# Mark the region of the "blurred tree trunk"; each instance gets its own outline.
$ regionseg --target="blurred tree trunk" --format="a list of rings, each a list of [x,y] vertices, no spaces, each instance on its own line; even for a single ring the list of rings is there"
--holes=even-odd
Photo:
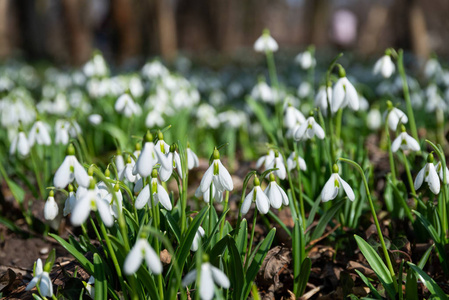
[[[85,0],[64,0],[62,3],[62,7],[64,19],[66,25],[68,36],[67,41],[70,54],[71,63],[78,66],[87,61],[90,57],[91,51],[91,41],[90,30],[89,30],[85,15]]]
[[[380,47],[389,47],[386,45],[379,45],[379,42],[382,38],[381,34],[386,28],[387,21],[388,15],[388,8],[382,4],[374,3],[372,7],[369,10],[368,14],[367,19],[362,28],[360,33],[359,44],[359,48],[361,53],[367,55],[371,55],[381,51]]]
[[[329,0],[306,0],[305,7],[306,13],[304,18],[306,25],[303,27],[307,29],[306,40],[307,44],[312,44],[316,46],[320,46],[325,45],[328,38],[327,31],[328,33],[329,15]]]
[[[429,57],[430,51],[428,40],[427,29],[423,10],[417,0],[409,0],[409,22],[412,45],[414,53],[418,56],[425,59]]]
[[[167,60],[170,61],[174,59],[176,55],[177,51],[177,40],[176,23],[173,4],[171,0],[155,0],[157,15],[157,26],[159,41],[159,48],[161,56]]]
[[[7,57],[10,53],[11,47],[10,40],[8,32],[8,22],[9,0],[0,0],[0,59],[3,59]]]
[[[112,16],[113,20],[118,36],[118,61],[120,64],[132,62],[140,53],[140,37],[133,7],[133,1],[125,0],[114,0],[111,2]]]

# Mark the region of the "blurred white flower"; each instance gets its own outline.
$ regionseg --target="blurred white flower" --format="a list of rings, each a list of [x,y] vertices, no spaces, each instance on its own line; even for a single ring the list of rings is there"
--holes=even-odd
[[[279,48],[279,47],[277,43],[271,36],[269,30],[265,29],[263,32],[262,36],[257,39],[254,45],[254,50],[257,52],[276,52]]]
[[[204,229],[200,226],[199,226],[197,231],[194,237],[192,244],[190,248],[191,251],[195,252],[198,250],[199,246],[200,242],[201,244],[201,239],[204,237],[205,233]]]
[[[420,146],[418,142],[405,131],[404,127],[403,130],[396,138],[393,142],[391,148],[392,152],[396,152],[400,149],[405,150],[420,151]]]
[[[68,155],[65,158],[63,162],[56,172],[54,178],[54,186],[57,188],[64,188],[75,179],[76,179],[77,184],[86,188],[89,186],[89,177],[86,171],[82,165],[78,161],[75,155],[74,156],[75,151],[73,145],[69,145],[68,152],[67,150]]]
[[[349,184],[340,177],[338,173],[338,169],[337,165],[333,165],[333,172],[329,179],[324,186],[321,195],[321,201],[324,202],[335,199],[337,196],[341,187],[343,187],[343,189],[346,194],[351,201],[354,201],[355,197],[354,193],[352,189]]]
[[[190,147],[188,145],[187,150],[187,159],[188,169],[190,170],[194,168],[199,166],[199,160],[196,154],[192,151]]]
[[[300,169],[304,171],[308,169],[307,168],[306,163],[304,159],[298,155],[297,157],[294,151],[290,154],[290,155],[287,160],[287,167],[289,171],[293,170],[297,165],[298,162],[299,164]]]
[[[328,99],[326,98],[329,98],[329,103],[332,103],[332,89],[333,88],[329,87],[321,86],[319,89],[317,94],[315,98],[315,106],[317,106],[326,117],[327,113],[328,105]],[[327,96],[326,93],[326,89],[327,91]]]
[[[298,86],[297,93],[298,97],[302,99],[306,99],[310,95],[312,91],[312,87],[310,83],[306,81],[304,81]]]
[[[146,263],[149,270],[154,274],[158,274],[162,273],[163,268],[160,259],[158,255],[150,245],[146,238],[139,238],[131,250],[128,254],[125,260],[123,268],[125,274],[130,275],[134,274],[139,268],[144,258]]]
[[[311,52],[310,51],[306,51],[302,53],[299,53],[295,58],[295,62],[300,65],[302,69],[306,70],[311,68],[315,66],[316,65],[316,61]]]
[[[373,108],[368,112],[366,121],[367,127],[371,130],[377,130],[381,127],[382,123],[382,117],[381,113],[378,108]]]
[[[429,154],[426,165],[420,170],[416,177],[414,182],[414,186],[415,190],[419,189],[424,181],[428,183],[429,188],[432,192],[433,193],[437,195],[440,191],[440,180],[438,176],[437,172],[433,163],[433,155]]]
[[[281,179],[285,179],[287,174],[284,162],[282,155],[280,155],[278,151],[275,151],[275,154],[273,159],[266,164],[266,169],[267,169],[277,168],[279,170],[275,170],[274,173]]]
[[[88,121],[93,125],[97,125],[101,124],[103,119],[101,115],[97,114],[92,114],[88,116]]]
[[[271,88],[265,81],[259,81],[253,88],[251,92],[251,97],[256,100],[261,100],[262,102],[274,104],[276,102],[275,97],[274,91]]]
[[[442,68],[438,60],[434,58],[430,58],[426,63],[424,67],[424,74],[428,79],[436,77],[442,74]]]
[[[397,108],[393,107],[392,107],[386,112],[388,115],[388,124],[391,130],[396,131],[398,125],[401,124],[406,124],[408,121],[408,117],[402,111]]]
[[[230,284],[229,280],[224,272],[210,264],[209,262],[206,262],[201,265],[200,280],[197,284],[199,295],[202,300],[212,300],[214,296],[214,289],[216,284],[226,289],[230,287]],[[195,281],[197,277],[197,271],[198,270],[194,269],[186,275],[182,281],[182,285],[185,286],[189,285]]]
[[[444,182],[444,172],[442,166],[441,161],[437,163],[436,168],[437,171],[442,182]],[[446,167],[446,184],[449,184],[449,168]]]
[[[284,126],[290,129],[296,126],[296,125],[300,125],[306,121],[306,120],[304,116],[301,111],[290,105],[289,104],[285,110],[284,122]]]
[[[332,94],[332,98],[331,107],[333,113],[336,113],[340,109],[344,108],[348,105],[352,110],[357,111],[359,108],[359,98],[356,90],[346,77],[340,77],[334,86]]]
[[[41,296],[46,297],[52,297],[53,295],[53,288],[51,280],[48,272],[44,272],[42,262],[40,258],[35,263],[33,278],[28,284],[25,290],[29,291],[37,285],[39,286],[39,288]]]
[[[31,148],[28,140],[24,132],[23,131],[19,131],[19,132],[14,138],[10,146],[10,155],[14,155],[17,151],[18,155],[23,158],[28,156],[30,152],[30,148]]]
[[[51,191],[49,197],[48,197],[44,207],[44,218],[49,221],[54,220],[57,215],[58,215],[59,209],[54,197],[53,191]]]
[[[36,143],[40,145],[51,145],[51,140],[49,132],[50,131],[50,127],[48,124],[41,121],[36,121],[35,123],[30,130],[28,138],[29,140],[30,147],[31,147]]]
[[[136,103],[134,101],[129,94],[125,93],[120,96],[117,100],[114,107],[117,112],[124,114],[127,118],[131,118],[133,116],[140,116],[142,111],[141,110],[140,106]]]
[[[67,145],[69,141],[69,123],[63,120],[57,120],[55,124],[55,144],[58,144]]]
[[[389,78],[395,71],[395,66],[391,59],[391,55],[384,55],[375,63],[373,71],[374,75],[380,74],[385,78]]]
[[[294,134],[295,141],[296,140],[305,140],[313,138],[315,136],[320,139],[324,139],[325,135],[325,133],[322,127],[317,123],[316,122],[313,116],[310,116],[297,130]]]

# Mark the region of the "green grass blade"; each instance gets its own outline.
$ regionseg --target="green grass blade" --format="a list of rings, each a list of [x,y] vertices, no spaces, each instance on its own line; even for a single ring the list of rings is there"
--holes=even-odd
[[[49,235],[53,238],[71,254],[74,256],[81,265],[90,275],[94,275],[94,265],[81,253],[78,250],[63,239],[55,234],[49,233]]]
[[[431,295],[436,297],[441,300],[445,300],[449,299],[447,296],[434,280],[426,273],[420,268],[413,264],[409,262],[408,265],[412,268],[429,291]]]
[[[107,298],[107,283],[105,275],[101,257],[96,253],[94,253],[94,266],[95,288],[95,300],[106,300]]]

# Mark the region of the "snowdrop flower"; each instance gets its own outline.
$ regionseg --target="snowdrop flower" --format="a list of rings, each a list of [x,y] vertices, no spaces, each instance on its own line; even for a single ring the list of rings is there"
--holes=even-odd
[[[132,156],[128,156],[126,166],[118,173],[119,179],[120,180],[124,181],[122,180],[125,178],[130,182],[134,183],[137,180],[137,176],[133,174],[133,171],[135,164],[134,160],[130,157]]]
[[[40,145],[51,145],[51,140],[49,132],[49,125],[39,120],[35,122],[35,123],[30,130],[28,138],[29,140],[30,147],[31,147],[36,143]]]
[[[357,92],[353,85],[349,81],[346,77],[346,73],[341,66],[339,73],[340,77],[334,86],[332,94],[332,98],[331,107],[332,113],[336,113],[340,109],[344,108],[348,105],[352,110],[357,111],[359,108],[359,100]]]
[[[257,52],[276,52],[279,48],[279,47],[276,41],[272,38],[268,29],[264,29],[262,36],[257,39],[254,45],[254,50]]]
[[[201,190],[201,186],[199,186],[195,192],[195,198],[196,196],[199,200],[202,197],[204,201],[204,202],[209,203],[210,199],[210,188],[205,191],[204,194]],[[218,190],[215,186],[213,181],[211,186],[212,188],[212,196],[214,200],[220,203],[223,201],[223,190]]]
[[[391,150],[396,153],[399,149],[406,150],[418,151],[420,150],[420,146],[418,142],[405,131],[405,128],[402,124],[401,132],[392,143]]]
[[[208,169],[205,173],[201,181],[200,185],[200,189],[203,194],[209,189],[212,182],[217,190],[221,192],[225,190],[232,191],[233,187],[234,187],[233,182],[231,176],[228,171],[223,165],[220,160],[219,152],[215,147],[213,154],[214,159],[212,163]]]
[[[254,180],[254,187],[251,191],[245,198],[241,206],[241,210],[240,210],[243,215],[245,215],[249,210],[253,201],[255,201],[256,202],[256,206],[258,210],[261,214],[264,214],[268,213],[270,206],[270,201],[267,196],[263,191],[260,186],[260,181],[258,177],[256,176]]]
[[[114,107],[116,111],[123,114],[127,117],[129,118],[133,116],[138,116],[142,113],[140,106],[136,103],[133,100],[129,94],[125,93],[120,96],[117,100]]]
[[[174,144],[170,146],[170,151],[166,156],[165,160],[169,162],[170,164],[166,167],[161,162],[161,167],[159,173],[159,175],[162,181],[165,182],[170,178],[173,172],[173,169],[177,169],[179,177],[182,178],[183,176],[181,167],[181,163],[179,154],[175,151],[176,145],[177,144]]]
[[[101,115],[97,114],[92,114],[88,116],[88,121],[93,125],[97,125],[101,124],[101,123],[103,119]]]
[[[286,177],[286,170],[282,155],[280,155],[278,151],[275,151],[275,154],[274,159],[273,159],[266,165],[268,169],[276,168],[279,169],[273,172],[281,179],[285,179]]]
[[[289,171],[293,170],[297,165],[298,162],[299,164],[300,169],[304,171],[308,169],[307,168],[306,163],[304,159],[298,155],[298,156],[295,155],[297,154],[293,151],[290,155],[287,160],[287,167]]]
[[[335,199],[339,192],[341,185],[344,191],[349,199],[354,202],[355,197],[354,193],[352,189],[346,181],[345,181],[339,176],[338,171],[339,171],[338,167],[335,163],[333,166],[333,172],[329,179],[324,186],[321,194],[321,198],[322,202],[327,202],[327,201]]]
[[[205,233],[204,229],[200,226],[199,227],[195,235],[190,249],[191,251],[196,252],[198,249],[201,242],[201,239],[204,237]]]
[[[298,86],[297,90],[297,94],[299,98],[304,99],[308,97],[311,93],[312,91],[312,87],[310,83],[306,81],[304,81]]]
[[[136,172],[143,177],[147,177],[152,173],[153,167],[157,164],[158,160],[157,156],[155,152],[155,146],[153,142],[152,143],[153,138],[152,134],[148,131],[144,138],[145,142],[142,150],[137,160],[135,168]]]
[[[172,161],[167,160],[167,155],[170,151],[170,145],[167,144],[164,140],[163,134],[159,129],[158,134],[158,141],[155,146],[155,153],[158,158],[158,162],[162,165],[167,169],[171,166],[172,166]]]
[[[273,104],[276,102],[275,94],[272,88],[264,81],[260,80],[253,88],[251,92],[251,96],[253,99],[260,100],[263,102]]]
[[[210,264],[206,256],[205,262],[201,265],[200,277],[200,281],[197,285],[199,294],[202,300],[212,300],[214,296],[214,288],[216,284],[226,289],[230,288],[230,282],[224,272]],[[186,275],[182,281],[183,287],[191,284],[196,280],[197,276],[197,270],[195,269],[190,272]]]
[[[444,182],[444,175],[442,166],[441,162],[438,162],[436,166],[436,169],[442,182]],[[446,184],[449,184],[449,168],[446,167]]]
[[[187,159],[188,169],[190,170],[194,168],[199,166],[199,160],[197,156],[191,149],[189,145],[187,145]]]
[[[53,288],[51,280],[48,271],[44,271],[41,259],[39,258],[36,262],[34,268],[34,276],[32,280],[30,281],[25,290],[29,291],[37,285],[39,286],[39,288],[41,296],[48,297],[52,297],[53,293]]]
[[[115,157],[115,163],[117,171],[118,175],[119,174],[124,170],[125,166],[124,157],[123,159],[120,149]]]
[[[167,192],[163,186],[158,182],[157,177],[158,174],[156,169],[153,169],[151,176],[151,191],[153,199],[153,204],[156,205],[160,202],[163,207],[168,210],[172,210],[172,204],[169,196]],[[137,209],[141,209],[148,203],[150,207],[152,205],[151,201],[150,186],[148,183],[142,190],[135,200],[135,205]]]
[[[377,130],[381,127],[382,123],[382,117],[381,113],[377,108],[373,108],[368,112],[366,121],[367,125],[367,127],[371,130]]]
[[[45,204],[44,209],[44,218],[49,221],[53,221],[58,214],[59,210],[57,203],[55,201],[54,196],[54,192],[52,189],[49,194],[49,196]]]
[[[306,121],[305,117],[304,116],[300,111],[289,104],[285,110],[284,125],[284,126],[288,128],[292,128],[296,126],[298,124],[300,125]]]
[[[93,299],[95,299],[95,290],[92,285],[94,285],[95,281],[95,278],[92,276],[90,276],[88,280],[88,282],[82,282],[85,288],[88,295]]]
[[[388,54],[386,54],[383,56],[375,63],[373,71],[374,75],[380,74],[385,78],[389,78],[395,71],[395,66],[391,59],[391,56]]]
[[[323,114],[323,115],[327,115],[328,105],[328,100],[329,98],[329,103],[332,103],[332,89],[329,85],[326,89],[326,86],[321,86],[315,98],[315,106],[316,106],[320,109]]]
[[[256,169],[259,169],[263,164],[265,168],[265,169],[269,169],[267,167],[270,162],[275,158],[275,154],[274,150],[270,149],[267,154],[259,158],[256,162]]]
[[[83,187],[89,187],[89,177],[86,171],[82,165],[78,161],[75,155],[75,150],[72,144],[70,144],[67,151],[67,155],[61,165],[56,172],[54,178],[54,186],[57,188],[64,188],[75,179],[78,184]]]
[[[299,64],[300,65],[302,69],[306,70],[311,68],[315,66],[316,65],[316,61],[311,52],[312,51],[305,51],[305,52],[298,54],[295,58],[295,62]]]
[[[427,158],[427,162],[425,166],[420,170],[416,177],[414,182],[414,186],[415,190],[419,189],[424,181],[428,183],[429,187],[429,188],[432,192],[433,193],[437,195],[440,191],[440,180],[439,180],[437,172],[433,163],[434,159],[433,155],[434,154],[430,153]]]
[[[427,79],[428,78],[429,79],[437,76],[441,74],[442,72],[442,68],[440,64],[436,58],[430,58],[426,63],[424,69],[424,73]]]
[[[114,222],[108,203],[99,197],[97,188],[93,179],[90,182],[89,189],[80,197],[72,211],[71,217],[71,221],[74,226],[79,226],[84,223],[89,216],[91,210],[98,211],[102,221],[107,227],[111,227]]]
[[[23,131],[19,131],[19,132],[14,138],[11,144],[10,149],[10,155],[14,155],[16,152],[23,158],[29,155],[30,151],[30,145],[28,140],[24,132]]]
[[[63,215],[64,217],[71,213],[77,201],[76,196],[73,190],[73,187],[70,183],[68,188],[69,190],[69,196],[67,197],[63,211]]]
[[[280,208],[283,203],[286,207],[289,203],[289,200],[285,192],[277,183],[273,174],[274,173],[270,173],[269,178],[270,178],[270,182],[264,192],[268,198],[270,203],[273,208],[278,209]]]
[[[55,142],[56,144],[60,144],[67,145],[69,141],[69,129],[68,122],[67,122],[63,120],[57,120],[55,124]]]
[[[300,140],[305,140],[313,138],[315,136],[320,139],[324,139],[325,135],[325,133],[323,129],[315,120],[313,116],[310,116],[297,130],[294,135],[295,140],[299,141]]]
[[[129,253],[126,258],[124,264],[124,273],[127,275],[131,275],[137,272],[144,258],[146,263],[149,270],[154,274],[161,274],[163,269],[159,256],[150,245],[146,238],[140,237],[136,242],[134,246]]]
[[[405,124],[408,122],[408,118],[405,114],[405,113],[398,109],[394,107],[391,101],[387,101],[388,111],[387,110],[388,118],[388,124],[391,130],[396,131],[398,125],[401,124]]]

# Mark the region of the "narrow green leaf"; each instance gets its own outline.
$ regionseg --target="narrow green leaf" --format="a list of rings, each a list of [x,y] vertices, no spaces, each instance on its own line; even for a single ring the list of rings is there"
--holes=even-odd
[[[241,295],[243,290],[243,285],[245,281],[245,274],[243,270],[243,264],[238,250],[235,241],[232,239],[228,239],[228,247],[230,251],[230,257],[229,264],[231,285],[234,290],[234,299],[241,299]]]
[[[381,295],[379,293],[375,288],[373,285],[366,276],[359,271],[360,270],[355,269],[356,273],[359,275],[362,280],[370,289],[374,297],[376,297],[376,299],[380,299],[381,300],[383,299]]]
[[[181,231],[179,227],[177,222],[174,220],[173,216],[169,212],[165,210],[161,210],[162,213],[168,226],[171,230],[171,231],[174,235],[178,243],[182,242],[181,241]]]
[[[303,295],[305,291],[310,274],[311,270],[311,267],[312,263],[310,258],[306,257],[303,261],[301,265],[301,267],[299,275],[300,278],[296,295],[298,297]]]
[[[212,248],[215,244],[216,243],[211,243],[220,226],[225,218],[227,213],[229,212],[229,207],[227,210],[223,212],[218,220],[215,224],[210,236],[208,238],[203,244],[203,248],[206,252],[211,246]]]
[[[292,237],[292,233],[291,232],[284,223],[280,220],[278,216],[276,216],[270,209],[267,214],[269,217],[273,219],[276,223],[280,225],[285,232],[291,237]]]
[[[338,201],[327,211],[324,214],[320,219],[311,236],[311,241],[315,240],[319,238],[323,235],[325,229],[328,224],[332,219],[334,216],[340,209],[343,205],[345,203],[346,199],[340,199],[342,200]]]
[[[408,263],[408,264],[416,273],[422,282],[426,287],[428,289],[432,296],[436,296],[437,298],[441,300],[445,300],[449,299],[447,296],[434,280],[426,273],[421,269],[415,265],[409,262]]]
[[[219,241],[215,245],[208,254],[209,254],[210,261],[213,265],[217,265],[218,263],[219,258],[221,257],[227,248],[229,239],[231,239],[233,238],[228,235],[226,235]]]
[[[94,265],[81,253],[78,250],[63,239],[55,234],[49,233],[49,235],[53,238],[65,248],[68,252],[74,256],[81,265],[90,275],[94,275]]]
[[[105,275],[101,257],[96,253],[94,253],[94,267],[95,289],[95,300],[106,300],[107,298],[107,284],[106,277]]]
[[[415,273],[415,272],[410,271],[408,272],[407,272],[405,288],[405,295],[407,300],[419,300],[418,293],[417,279]]]
[[[431,237],[435,242],[436,243],[440,243],[440,238],[435,228],[434,227],[422,214],[415,210],[412,210],[413,212],[417,217],[420,222],[423,226],[428,232]]]
[[[238,232],[235,241],[236,241],[236,245],[242,259],[243,259],[246,253],[248,239],[247,226],[247,220],[243,219],[240,224],[240,229],[239,227]]]
[[[418,265],[417,266],[421,269],[423,269],[424,268],[427,261],[430,256],[431,252],[433,249],[435,245],[432,245],[432,246],[428,248],[422,257],[419,261]]]

